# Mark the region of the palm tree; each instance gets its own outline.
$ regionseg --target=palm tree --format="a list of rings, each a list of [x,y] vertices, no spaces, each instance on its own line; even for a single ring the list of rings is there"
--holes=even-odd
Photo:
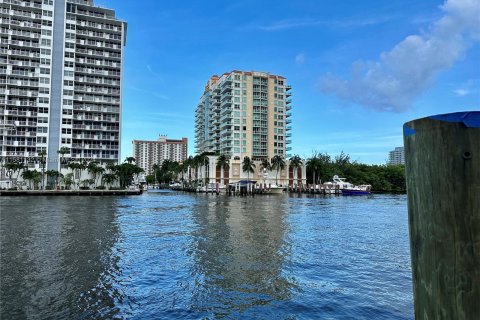
[[[157,164],[154,164],[152,167],[153,172],[154,170],[154,184],[158,184],[157,177],[157,173],[160,168],[161,167]]]
[[[322,164],[320,159],[317,154],[315,154],[310,158],[308,159],[306,164],[309,171],[311,171],[313,174],[313,179],[312,183],[315,184],[317,183],[316,178],[316,172],[320,170]]]
[[[34,178],[34,171],[30,170],[26,169],[28,170],[24,170],[21,175],[24,181],[28,181],[29,185],[29,189],[32,189],[32,182]]]
[[[260,168],[263,172],[264,183],[265,183],[266,173],[271,171],[272,169],[272,167],[268,159],[266,159],[266,158],[262,160],[260,164]]]
[[[70,148],[66,147],[61,147],[57,152],[60,156],[60,165],[59,169],[61,173],[61,171],[65,154],[69,154],[70,152]]]
[[[278,155],[275,155],[271,160],[272,168],[276,170],[276,185],[278,185],[278,175],[279,171],[284,169],[286,164],[284,158]]]
[[[55,170],[48,170],[46,171],[47,181],[47,186],[49,185],[48,182],[48,180],[53,180],[53,186],[57,185],[57,184],[59,181],[59,176],[60,178],[62,174],[59,171]]]
[[[16,172],[16,176],[15,181],[17,181],[21,170],[25,169],[26,168],[25,165],[19,162],[14,161],[12,162],[8,162],[4,165],[4,169],[5,167],[7,177],[10,179],[10,183],[13,188],[13,177],[15,174]]]
[[[107,173],[102,176],[102,182],[107,185],[107,189],[109,189],[110,185],[117,180],[117,176],[113,173]]]
[[[137,162],[135,161],[137,160],[133,157],[128,157],[125,159],[125,163],[126,162],[130,164]]]
[[[194,164],[194,158],[191,156],[189,156],[185,161],[184,163],[185,167],[186,172],[187,170],[188,176],[189,186],[191,183],[191,170]]]
[[[249,180],[249,173],[254,173],[255,171],[256,166],[254,162],[247,156],[245,156],[243,161],[242,164],[242,170],[245,172],[247,172],[247,180]]]
[[[97,162],[93,161],[87,165],[87,170],[91,176],[94,181],[95,187],[98,183],[97,180],[105,171],[105,169],[97,164]]]
[[[298,168],[302,165],[302,160],[298,155],[294,155],[294,156],[290,158],[290,163],[289,163],[293,170],[294,175],[293,176],[294,181],[298,180],[297,179],[298,172]],[[295,181],[294,184],[296,184]]]
[[[73,178],[73,173],[68,173],[61,177],[66,188],[67,190],[71,186],[74,181]]]
[[[221,185],[224,185],[224,168],[229,168],[229,157],[223,154],[217,158],[217,165],[220,166],[221,174]]]
[[[46,156],[47,154],[45,150],[40,150],[42,151],[38,152],[38,156],[39,156],[42,158],[40,159],[42,167],[41,180],[41,186],[43,191],[45,189],[44,180],[45,172]]]

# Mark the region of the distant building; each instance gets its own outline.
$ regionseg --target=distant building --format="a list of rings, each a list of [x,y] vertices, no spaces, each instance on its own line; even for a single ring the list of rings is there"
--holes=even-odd
[[[401,164],[405,164],[405,160],[404,147],[396,147],[394,150],[389,152],[389,157],[388,164],[394,164],[396,165]]]
[[[255,160],[270,159],[277,155],[286,158],[290,158],[291,142],[291,124],[292,92],[291,87],[283,76],[262,72],[233,71],[219,76],[214,75],[208,81],[202,96],[196,108],[195,123],[195,148],[197,153],[210,152],[226,155],[234,159],[240,160],[247,156]]]
[[[161,165],[164,160],[168,160],[180,162],[185,161],[187,157],[188,139],[183,137],[181,140],[169,139],[165,136],[161,135],[157,141],[153,141],[133,140],[133,155],[136,160],[136,164],[143,169],[149,175],[152,171],[153,164]]]

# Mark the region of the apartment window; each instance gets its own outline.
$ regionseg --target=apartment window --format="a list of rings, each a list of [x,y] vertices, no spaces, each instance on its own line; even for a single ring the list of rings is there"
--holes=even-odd
[[[71,143],[71,139],[69,138],[62,138],[62,143],[65,144],[70,144]]]
[[[40,68],[40,74],[50,74],[50,69],[48,68]]]
[[[71,131],[73,131],[69,128],[62,128],[62,134],[71,134]]]
[[[234,130],[240,130],[240,126],[234,126]]]
[[[73,110],[69,109],[63,109],[62,112],[63,115],[71,115],[73,114]]]
[[[41,39],[41,45],[44,46],[51,46],[51,40],[49,39]]]
[[[49,98],[43,97],[39,97],[38,100],[39,103],[43,103],[48,104],[49,102]]]
[[[72,52],[65,52],[65,58],[74,58],[75,56],[76,55]]]
[[[52,17],[53,16],[53,12],[49,10],[43,10],[43,15],[48,17]]]
[[[39,87],[39,93],[42,94],[49,94],[49,88],[43,87]]]
[[[50,80],[49,78],[41,77],[40,76],[39,81],[40,83],[45,84],[50,84]]]
[[[52,36],[52,32],[51,30],[43,29],[41,31],[42,36],[43,35],[48,36]]]
[[[65,90],[64,88],[63,93],[63,95],[69,96],[73,96],[73,90]]]
[[[49,49],[40,49],[40,53],[43,55],[51,55],[51,50]]]
[[[74,72],[72,71],[64,70],[64,76],[70,77],[74,77]]]
[[[73,124],[72,123],[72,119],[64,119],[66,118],[62,119],[62,124],[69,125]]]
[[[48,108],[40,107],[38,109],[38,113],[44,113],[48,114]]]
[[[64,86],[72,86],[74,85],[74,81],[68,80],[64,80]]]
[[[37,143],[47,143],[47,138],[45,137],[37,137]]]
[[[52,21],[46,20],[42,20],[42,26],[44,26],[51,27],[52,25]]]
[[[69,30],[75,30],[76,28],[77,27],[73,24],[68,24],[67,22],[66,27],[66,29]]]
[[[64,99],[63,101],[63,105],[65,105],[69,106],[73,105],[73,100]]]
[[[65,48],[69,49],[73,49],[75,48],[75,44],[73,43],[66,42],[65,44]]]
[[[67,67],[72,68],[74,67],[74,63],[73,62],[65,61],[64,66]]]
[[[48,123],[48,117],[37,117],[37,123]]]
[[[40,59],[40,64],[45,65],[50,65],[51,63],[51,59],[43,58]]]
[[[48,127],[37,127],[37,133],[48,133]]]
[[[53,5],[53,0],[43,0],[43,3],[46,5]]]
[[[67,32],[65,35],[65,39],[72,39],[74,40],[75,38],[75,34]]]

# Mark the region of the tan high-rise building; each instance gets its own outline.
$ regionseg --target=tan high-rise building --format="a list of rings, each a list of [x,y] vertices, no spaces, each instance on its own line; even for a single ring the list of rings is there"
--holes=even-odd
[[[133,140],[133,154],[136,160],[136,164],[144,170],[148,174],[152,173],[152,168],[154,164],[161,165],[165,159],[166,160],[181,162],[185,161],[187,157],[188,143],[188,138],[176,139],[169,139],[165,136],[161,136],[157,141]]]
[[[212,76],[206,84],[204,92],[196,109],[195,128],[195,147],[197,153],[210,152],[228,155],[239,160],[247,156],[253,159],[272,159],[276,154],[289,159],[291,139],[291,86],[287,85],[285,77],[263,72],[232,71],[221,76]]]

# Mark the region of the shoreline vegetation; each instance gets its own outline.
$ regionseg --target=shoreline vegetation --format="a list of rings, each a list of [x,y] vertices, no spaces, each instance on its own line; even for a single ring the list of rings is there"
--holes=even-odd
[[[406,190],[405,169],[405,165],[371,165],[360,163],[353,161],[349,155],[343,152],[338,155],[333,157],[326,153],[320,153],[315,151],[309,158],[302,160],[297,154],[288,159],[291,164],[298,168],[305,162],[306,168],[306,172],[307,184],[311,185],[324,183],[332,180],[333,176],[337,175],[356,185],[368,184],[372,186],[372,193],[386,193],[405,194]],[[166,160],[160,165],[154,165],[154,173],[145,177],[148,185],[156,184],[164,188],[168,188],[169,183],[175,180],[175,177],[181,176],[180,180],[184,181],[186,187],[196,187],[199,183],[198,179],[195,175],[190,177],[186,174],[189,167],[194,169],[196,173],[199,167],[204,166],[206,162],[205,157],[208,153],[204,153],[194,157],[190,156],[187,160],[182,163]],[[219,159],[217,165],[223,168],[228,167],[229,163],[229,157],[224,155],[219,155]],[[261,167],[269,169],[273,167],[267,160],[266,164],[261,163]]]
[[[342,152],[338,155],[333,157],[326,153],[314,152],[310,158],[306,161],[307,169],[307,182],[319,184],[321,182],[330,181],[335,174],[345,179],[349,182],[356,185],[368,184],[372,185],[372,193],[406,193],[405,165],[392,165],[388,164],[382,165],[371,165],[360,163],[356,161],[352,161],[349,155]]]
[[[45,170],[46,159],[43,155],[38,161],[41,165],[41,171],[34,170],[30,170],[26,164],[16,161],[7,162],[3,166],[6,171],[6,175],[12,186],[2,191],[49,191],[53,192],[58,191],[122,191],[129,190],[128,188],[143,170],[135,164],[135,158],[131,157],[127,157],[124,163],[119,164],[111,163],[102,163],[95,161],[72,161],[66,158],[61,159],[63,173],[56,170]],[[82,179],[86,174],[88,175],[88,179]],[[18,177],[22,177],[20,182]]]

